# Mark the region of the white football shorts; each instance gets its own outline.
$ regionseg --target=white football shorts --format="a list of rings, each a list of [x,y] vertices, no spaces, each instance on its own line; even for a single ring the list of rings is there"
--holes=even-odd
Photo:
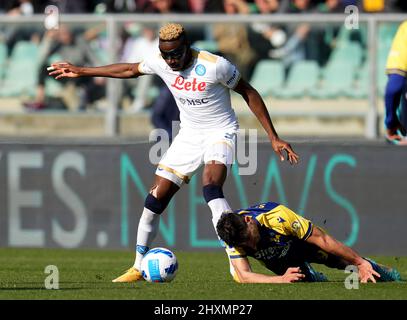
[[[157,167],[156,174],[171,181],[180,187],[184,183],[188,183],[190,179],[200,166],[211,161],[216,161],[222,163],[226,166],[229,174],[231,166],[235,160],[235,150],[237,134],[237,129],[207,130],[201,130],[186,128],[181,128],[171,145],[160,161]]]

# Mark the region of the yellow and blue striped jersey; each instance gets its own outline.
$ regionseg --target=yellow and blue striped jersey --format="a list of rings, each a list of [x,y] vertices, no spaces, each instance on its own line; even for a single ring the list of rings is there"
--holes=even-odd
[[[407,20],[400,25],[392,43],[391,49],[388,56],[386,68],[386,74],[399,74],[405,77],[407,76]]]
[[[267,267],[269,263],[274,263],[276,259],[280,259],[286,257],[291,249],[291,252],[295,246],[295,242],[306,240],[311,234],[313,227],[312,222],[302,217],[283,205],[272,202],[265,202],[243,210],[236,210],[235,212],[242,215],[248,215],[257,221],[260,233],[260,241],[256,252],[246,252],[241,248],[226,246],[226,251],[230,259],[234,259],[243,258],[247,256],[253,257],[263,263]]]

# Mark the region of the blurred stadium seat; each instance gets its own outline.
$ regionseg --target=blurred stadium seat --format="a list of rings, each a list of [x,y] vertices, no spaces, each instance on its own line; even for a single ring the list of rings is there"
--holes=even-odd
[[[199,49],[208,51],[214,53],[218,52],[219,50],[217,42],[212,40],[202,40],[198,41],[193,42],[193,46],[199,48]]]
[[[354,90],[348,91],[346,94],[348,97],[358,99],[366,99],[369,94],[370,79],[369,70],[369,64],[367,60],[359,70],[356,75],[357,81]],[[381,64],[378,60],[377,75],[377,94],[382,97],[384,94],[385,88],[387,81],[387,76],[385,72],[385,63]]]
[[[310,90],[316,87],[318,83],[320,74],[320,70],[317,62],[313,61],[299,61],[294,63],[288,75],[287,81],[285,86],[280,90],[275,92],[274,95],[279,98],[284,99],[300,98],[301,97],[308,94]]]
[[[385,88],[387,83],[387,75],[385,71],[385,65],[383,65],[379,67],[377,71],[377,78],[378,84],[377,82],[378,90],[378,94],[381,96],[383,96],[385,92]]]
[[[314,98],[321,99],[328,99],[337,98],[345,95],[349,92],[354,92],[355,67],[349,63],[345,64],[333,63],[324,68],[322,72],[322,76],[321,85],[318,87],[310,89],[310,96]]]
[[[399,24],[397,23],[380,23],[378,27],[379,46],[383,46],[390,49],[393,39],[396,33],[399,26]]]
[[[363,51],[359,43],[355,42],[351,42],[347,43],[344,43],[340,46],[336,47],[332,53],[326,65],[332,65],[336,64],[341,65],[351,65],[354,67],[358,67],[361,65],[363,56]]]
[[[339,28],[339,31],[335,39],[335,48],[338,49],[350,46],[356,44],[362,48],[366,48],[368,42],[367,35],[368,30],[367,29],[367,25],[360,23],[358,29],[349,29],[343,25]]]
[[[6,45],[4,43],[0,42],[0,84],[3,77],[5,72],[6,65],[7,53]]]
[[[57,97],[63,88],[63,85],[59,82],[55,80],[52,78],[47,78],[45,81],[45,90],[46,96],[51,97]],[[58,54],[53,54],[53,55],[49,57],[48,62],[49,66],[52,63],[59,61],[61,61],[64,59]]]
[[[274,60],[262,60],[257,63],[250,81],[251,85],[257,89],[261,96],[265,97],[269,96],[273,94],[282,88],[284,80],[284,67],[282,62]]]
[[[0,96],[5,97],[10,97],[22,95],[34,96],[37,81],[38,57],[38,45],[28,41],[19,41],[16,45],[7,64],[4,80],[0,89]]]
[[[151,85],[148,89],[145,98],[149,101],[153,101],[158,97],[160,93],[160,88],[155,85]],[[132,95],[135,97],[133,98],[137,98],[137,88],[135,85],[132,89]]]
[[[109,58],[109,51],[101,48],[100,47],[95,41],[93,41],[89,43],[90,48],[92,52],[96,57],[101,65],[105,65],[110,63]]]
[[[356,84],[354,90],[349,90],[346,94],[349,98],[360,99],[365,99],[368,97],[369,85],[369,75],[368,62],[365,62],[363,66],[356,72]]]

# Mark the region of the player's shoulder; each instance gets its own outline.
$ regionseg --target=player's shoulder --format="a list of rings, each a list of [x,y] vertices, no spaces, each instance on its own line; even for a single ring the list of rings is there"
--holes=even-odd
[[[240,209],[233,211],[238,214],[250,215],[254,217],[259,215],[261,214],[268,213],[276,208],[281,205],[279,203],[271,202],[263,202],[251,206],[244,209]]]
[[[299,216],[295,212],[283,205],[275,202],[265,202],[250,208],[250,212],[257,212],[256,219],[262,224],[268,227],[272,227],[277,225],[277,226],[282,224],[289,223],[297,218]]]
[[[405,21],[399,25],[396,35],[394,37],[393,44],[395,44],[399,46],[401,46],[405,45],[406,41],[407,33],[407,21]]]
[[[256,220],[262,225],[268,226],[269,225],[268,221],[271,220],[276,213],[280,212],[281,205],[279,203],[273,202],[263,202],[258,204],[257,204],[244,209],[240,209],[235,211],[234,212],[241,215],[249,216]]]
[[[198,48],[195,47],[191,47],[193,57],[194,56],[199,62],[199,60],[207,63],[215,64],[219,61],[221,57],[208,51],[202,50]]]
[[[398,29],[404,32],[407,32],[407,21],[403,21],[405,22],[401,23]]]
[[[267,212],[274,209],[279,206],[280,206],[280,204],[275,202],[263,202],[254,205],[247,209],[252,210],[264,212]]]

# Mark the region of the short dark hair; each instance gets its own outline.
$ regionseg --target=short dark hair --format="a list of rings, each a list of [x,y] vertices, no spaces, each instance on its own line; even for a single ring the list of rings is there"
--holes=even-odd
[[[218,222],[216,227],[218,235],[227,245],[232,246],[240,246],[248,240],[248,236],[247,225],[244,219],[244,216],[233,212],[223,213],[220,218]]]

